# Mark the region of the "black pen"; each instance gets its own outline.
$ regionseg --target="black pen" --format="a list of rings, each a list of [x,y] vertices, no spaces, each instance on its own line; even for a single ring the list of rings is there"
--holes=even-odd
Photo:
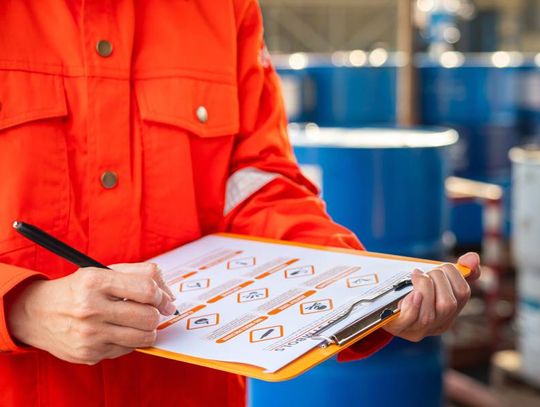
[[[81,268],[86,267],[93,267],[111,270],[110,268],[100,263],[68,245],[33,225],[23,222],[15,221],[13,224],[14,229],[22,235],[37,244],[72,263]]]
[[[88,267],[92,267],[111,270],[111,269],[52,236],[37,227],[27,223],[16,221],[12,224],[15,230],[30,240],[81,268]],[[177,309],[174,315],[179,315],[179,311]]]

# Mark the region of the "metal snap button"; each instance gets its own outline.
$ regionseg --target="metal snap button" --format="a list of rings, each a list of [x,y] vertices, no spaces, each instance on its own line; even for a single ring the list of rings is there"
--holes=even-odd
[[[96,45],[96,50],[98,54],[102,57],[108,57],[112,54],[113,50],[112,43],[111,45],[110,41],[104,40],[99,40]]]
[[[200,123],[206,123],[208,119],[208,112],[205,106],[199,106],[196,111],[196,116]]]
[[[118,176],[115,172],[111,171],[107,171],[102,174],[101,178],[101,182],[102,186],[106,189],[111,189],[115,187],[117,185],[118,181]]]

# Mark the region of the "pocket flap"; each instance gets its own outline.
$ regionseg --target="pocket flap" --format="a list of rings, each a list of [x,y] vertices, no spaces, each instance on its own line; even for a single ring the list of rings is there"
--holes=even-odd
[[[239,128],[239,110],[237,92],[237,87],[233,84],[221,83],[181,77],[175,78],[164,78],[137,80],[135,85],[140,113],[143,120],[152,121],[184,128],[197,135],[204,137],[220,136],[237,133]]]
[[[19,71],[4,71],[0,70],[0,130],[32,121],[49,118],[67,116],[67,107],[62,78],[58,76],[38,73],[34,73]]]

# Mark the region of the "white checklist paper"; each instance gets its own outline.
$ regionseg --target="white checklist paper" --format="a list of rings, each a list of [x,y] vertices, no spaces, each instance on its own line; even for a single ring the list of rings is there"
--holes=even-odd
[[[179,315],[162,319],[155,348],[203,359],[247,364],[259,367],[270,373],[277,371],[321,344],[322,340],[312,339],[313,332],[344,313],[352,304],[362,298],[373,298],[396,283],[408,277],[415,268],[429,270],[435,266],[423,262],[365,255],[360,252],[342,252],[219,235],[211,235],[150,260],[159,265],[169,286],[175,294]],[[353,316],[356,321],[412,290],[408,287],[400,292],[390,292],[379,299],[355,308]],[[339,329],[352,320],[337,324],[331,329]]]

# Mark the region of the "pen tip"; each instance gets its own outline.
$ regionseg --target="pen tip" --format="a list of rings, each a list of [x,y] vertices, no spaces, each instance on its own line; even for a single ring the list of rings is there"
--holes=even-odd
[[[176,316],[180,314],[178,310],[176,310],[174,314]]]
[[[12,226],[14,227],[12,228],[18,229],[19,229],[19,228],[21,224],[19,221],[14,221]]]

